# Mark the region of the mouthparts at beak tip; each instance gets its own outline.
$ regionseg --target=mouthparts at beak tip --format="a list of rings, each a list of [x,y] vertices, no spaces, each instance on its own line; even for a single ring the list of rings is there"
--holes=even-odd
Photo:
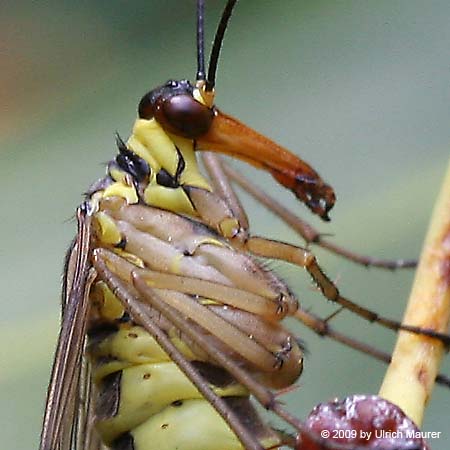
[[[291,190],[299,200],[303,202],[312,212],[326,221],[330,220],[328,213],[335,203],[335,195],[333,189],[323,181],[317,172],[308,164],[296,155],[232,117],[223,113],[216,108],[215,115],[210,128],[207,133],[196,140],[197,150],[207,150],[219,152],[242,160],[268,172],[283,186]]]

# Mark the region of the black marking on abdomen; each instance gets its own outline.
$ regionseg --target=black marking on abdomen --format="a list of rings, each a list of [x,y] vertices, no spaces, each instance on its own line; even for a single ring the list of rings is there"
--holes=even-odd
[[[229,373],[222,368],[203,361],[192,361],[191,363],[198,371],[203,378],[211,384],[217,387],[223,388],[232,384],[236,382]]]
[[[117,415],[119,409],[120,401],[122,371],[118,371],[104,377],[98,389],[98,394],[97,401],[95,405],[95,411],[96,419],[99,421],[105,420],[113,417]]]
[[[231,397],[223,397],[223,399],[234,413],[239,417],[242,423],[249,431],[253,436],[258,436],[261,429],[265,426],[263,421],[259,416],[254,407],[251,403],[249,397],[239,397],[233,396]]]
[[[115,323],[111,322],[100,322],[102,323],[97,323],[89,329],[88,329],[87,333],[89,340],[89,346],[94,345],[100,343],[113,334],[119,332],[119,327]]]
[[[134,444],[134,440],[133,436],[129,433],[125,433],[118,438],[114,440],[111,446],[111,450],[133,450],[135,449]]]

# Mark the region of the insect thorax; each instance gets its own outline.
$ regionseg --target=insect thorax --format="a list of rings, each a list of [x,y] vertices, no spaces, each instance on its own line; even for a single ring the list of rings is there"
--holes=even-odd
[[[194,141],[166,133],[155,119],[137,119],[134,125],[132,133],[126,144],[118,136],[117,141],[119,152],[115,159],[108,164],[107,176],[101,183],[101,197],[117,196],[125,198],[130,205],[138,202],[176,212],[196,216],[196,211],[184,189],[194,186],[211,192],[211,188],[205,177],[200,173],[194,149]],[[92,189],[96,190],[99,185],[95,184]]]

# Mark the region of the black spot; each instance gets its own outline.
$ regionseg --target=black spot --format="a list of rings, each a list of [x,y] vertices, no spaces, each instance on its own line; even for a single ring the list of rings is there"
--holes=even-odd
[[[141,182],[145,180],[149,177],[151,170],[149,164],[142,158],[135,153],[129,150],[124,142],[118,134],[116,136],[116,142],[120,153],[116,156],[115,160],[120,168],[128,173],[134,177],[137,182]]]
[[[117,321],[120,323],[129,323],[131,320],[131,318],[128,312],[125,311],[121,318]]]
[[[183,405],[183,401],[181,400],[177,400],[171,403],[173,404],[170,404],[174,407],[179,407]]]
[[[114,245],[115,248],[119,248],[120,249],[125,250],[127,242],[126,238],[124,237],[121,238],[121,241]]]
[[[157,174],[156,176],[156,180],[159,185],[170,188],[178,188],[179,184],[176,178],[170,175],[165,169],[161,168]]]

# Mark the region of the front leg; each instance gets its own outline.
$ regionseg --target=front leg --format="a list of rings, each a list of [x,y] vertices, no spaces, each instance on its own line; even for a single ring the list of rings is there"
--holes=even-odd
[[[198,213],[202,220],[224,237],[242,245],[248,237],[247,222],[242,223],[239,218],[230,207],[224,199],[215,193],[198,187],[185,186],[184,188],[188,195],[193,205],[196,212]]]
[[[312,252],[307,249],[290,244],[265,238],[255,236],[248,239],[245,244],[245,248],[250,252],[257,256],[282,260],[296,265],[305,268],[326,298],[331,301],[336,303],[370,322],[375,322],[385,327],[396,331],[401,330],[410,332],[435,338],[439,340],[448,348],[450,345],[450,336],[428,329],[412,326],[404,325],[399,322],[379,315],[375,312],[359,305],[341,295],[338,289],[328,276],[324,272],[318,263],[316,258]]]

